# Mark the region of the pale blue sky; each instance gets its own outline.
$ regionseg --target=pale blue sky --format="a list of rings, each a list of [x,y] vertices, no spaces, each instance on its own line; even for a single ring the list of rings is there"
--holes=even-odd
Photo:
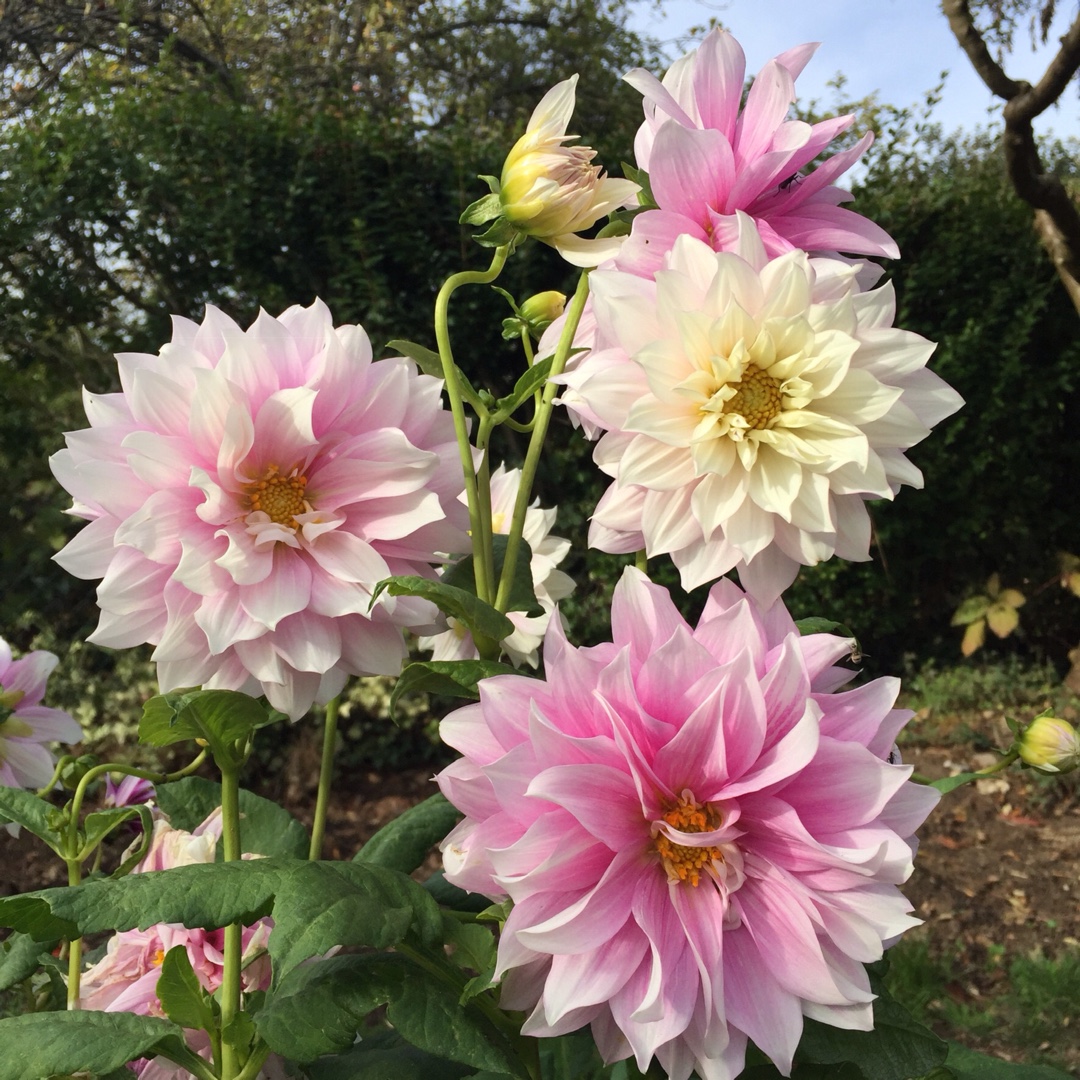
[[[847,92],[856,99],[878,89],[882,101],[904,107],[922,101],[925,91],[938,84],[942,70],[949,70],[941,100],[932,117],[950,131],[959,127],[970,129],[989,121],[988,110],[996,101],[974,73],[966,57],[961,53],[935,0],[666,0],[659,5],[662,15],[644,2],[635,17],[636,28],[664,40],[673,39],[714,16],[735,34],[746,52],[748,73],[756,72],[768,59],[794,45],[819,40],[822,46],[797,82],[800,98],[833,99],[825,84],[840,70],[847,76]],[[1080,100],[1074,87],[1065,95],[1061,104],[1036,121],[1036,130],[1080,137]],[[1005,68],[1012,77],[1036,80],[1046,68],[1048,49],[1033,55],[1026,27],[1017,34],[1016,47]]]

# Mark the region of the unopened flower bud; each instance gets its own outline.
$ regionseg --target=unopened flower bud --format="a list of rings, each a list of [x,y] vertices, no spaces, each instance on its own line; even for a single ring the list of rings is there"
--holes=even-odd
[[[526,322],[530,332],[534,337],[539,338],[549,325],[563,314],[567,298],[565,294],[554,290],[549,290],[532,296],[523,302],[519,309],[519,314]]]
[[[1019,739],[1017,747],[1021,760],[1030,766],[1048,773],[1069,772],[1080,766],[1080,736],[1070,723],[1064,720],[1048,715],[1038,717],[1027,727]]]
[[[564,145],[576,137],[565,134],[574,108],[577,74],[550,89],[532,113],[527,129],[508,154],[502,170],[499,196],[503,217],[521,231],[553,245],[575,265],[593,266],[617,252],[618,243],[589,241],[573,236],[631,199],[641,189],[631,181],[606,177],[600,166],[591,164],[597,152],[590,147]]]

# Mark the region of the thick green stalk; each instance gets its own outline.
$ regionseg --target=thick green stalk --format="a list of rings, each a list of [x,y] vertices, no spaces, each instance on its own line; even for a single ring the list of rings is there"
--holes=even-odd
[[[226,927],[224,933],[224,960],[220,999],[220,1030],[225,1033],[240,1012],[241,982],[242,926],[237,922]],[[238,860],[241,856],[239,798],[239,768],[233,761],[218,761],[222,780],[222,830],[223,854],[226,861]],[[236,1080],[241,1071],[237,1052],[226,1035],[222,1041],[222,1061],[221,1080]]]
[[[582,271],[573,299],[567,309],[566,320],[558,343],[540,405],[536,412],[534,426],[527,451],[509,533],[503,569],[494,606],[502,613],[507,610],[513,577],[513,570],[521,540],[534,481],[559,387],[553,380],[562,373],[568,358],[589,291],[587,271]]]
[[[647,574],[647,552],[643,549],[635,554],[635,567],[643,573]]]
[[[473,539],[477,597],[487,602],[491,601],[490,583],[493,579],[493,571],[488,556],[490,549],[490,519],[484,521],[461,389],[449,338],[448,309],[450,298],[455,290],[464,284],[486,284],[495,280],[504,266],[509,253],[509,246],[497,248],[487,271],[464,271],[453,275],[444,282],[437,297],[435,308],[435,332],[456,434],[464,477]]]
[[[340,695],[333,698],[326,707],[322,754],[315,811],[309,853],[309,861],[321,858],[332,777],[337,731],[337,724],[340,701]]]
[[[82,938],[76,938],[69,941],[67,996],[67,1007],[69,1011],[77,1008],[81,987]],[[81,882],[81,864],[77,858],[65,858],[68,871],[68,886],[78,886]]]

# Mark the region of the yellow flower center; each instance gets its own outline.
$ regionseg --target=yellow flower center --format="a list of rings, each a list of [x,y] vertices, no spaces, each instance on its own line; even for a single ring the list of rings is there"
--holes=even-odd
[[[701,872],[714,861],[723,861],[723,855],[719,846],[685,846],[674,842],[660,831],[654,837],[654,845],[665,867],[669,881],[685,881],[695,887],[699,884]],[[675,805],[664,813],[663,820],[672,827],[686,833],[708,832],[717,829],[721,823],[721,813],[710,804],[699,804],[685,791]]]
[[[261,479],[245,486],[251,512],[260,511],[266,513],[274,522],[294,529],[298,527],[296,516],[311,510],[305,499],[307,477],[300,475],[282,476],[277,465],[271,465]]]
[[[164,950],[159,947],[155,952],[152,958],[152,964],[155,966],[162,966],[166,954]]]
[[[731,385],[736,389],[735,395],[724,404],[723,414],[738,414],[742,416],[750,429],[763,429],[782,411],[781,382],[756,365],[751,364],[746,368],[740,381]]]

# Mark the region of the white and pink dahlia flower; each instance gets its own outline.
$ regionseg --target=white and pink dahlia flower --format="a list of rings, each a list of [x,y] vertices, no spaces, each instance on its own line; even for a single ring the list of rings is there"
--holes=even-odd
[[[570,550],[570,540],[550,534],[556,520],[557,510],[541,508],[537,499],[526,512],[522,536],[531,550],[530,570],[534,593],[543,613],[535,617],[519,611],[507,611],[507,618],[514,624],[514,632],[502,641],[501,645],[515,666],[527,665],[537,668],[540,646],[556,604],[574,590],[574,580],[557,568]],[[521,480],[521,469],[508,469],[501,465],[490,476],[490,489],[493,533],[505,535],[509,533]],[[433,651],[432,659],[438,661],[474,659],[479,655],[470,632],[451,617],[448,629],[440,634],[419,638],[420,649]]]
[[[53,742],[77,743],[82,739],[82,728],[67,712],[42,705],[48,678],[57,665],[59,659],[53,653],[41,650],[30,652],[16,661],[8,644],[0,637],[0,786],[20,788],[39,788],[49,783],[54,771],[55,757],[43,744]]]
[[[858,281],[867,265],[793,251],[770,261],[751,218],[741,214],[738,251],[717,253],[692,236],[681,236],[653,280],[614,270],[596,271],[590,279],[596,328],[594,348],[565,376],[567,405],[606,429],[593,458],[614,480],[594,512],[588,542],[604,551],[671,555],[688,590],[737,568],[744,587],[769,605],[792,583],[799,568],[833,557],[868,560],[871,530],[865,500],[894,497],[901,485],[922,486],[922,475],[903,453],[962,405],[960,396],[925,366],[935,346],[919,335],[892,326],[896,302],[891,284],[865,292]]]
[[[451,419],[440,403],[441,381],[419,373],[410,359],[373,360],[369,341],[361,326],[334,327],[329,310],[318,300],[308,308],[294,306],[275,319],[263,312],[247,331],[210,306],[201,325],[176,317],[172,341],[157,354],[118,354],[122,393],[84,396],[90,429],[67,434],[67,448],[50,459],[54,474],[75,499],[71,513],[90,522],[56,557],[79,578],[103,578],[97,590],[101,619],[90,641],[116,649],[151,642],[162,689],[197,685],[265,694],[273,706],[295,719],[339,692],[350,674],[398,674],[405,652],[401,628],[423,630],[435,619],[435,607],[414,598],[387,598],[368,611],[376,582],[398,573],[433,577],[437,553],[468,550],[467,513],[458,499],[463,484]]]
[[[851,114],[812,124],[787,118],[795,97],[794,82],[816,50],[816,44],[798,46],[769,61],[755,78],[742,106],[746,62],[740,44],[728,33],[714,28],[696,49],[673,64],[661,81],[640,68],[624,76],[644,97],[645,120],[635,139],[636,165],[647,172],[657,207],[638,216],[617,260],[620,268],[651,277],[679,235],[690,234],[719,250],[731,249],[737,241],[737,210],[754,217],[769,255],[778,255],[793,248],[898,258],[898,247],[885,231],[865,217],[838,205],[852,196],[832,182],[854,164],[872,142],[872,132],[812,169],[812,162],[855,121]]]
[[[655,1054],[671,1080],[686,1080],[695,1068],[703,1080],[731,1080],[741,1072],[749,1038],[787,1075],[806,1017],[860,1031],[872,1027],[871,993],[864,965],[879,959],[886,944],[917,922],[897,886],[912,873],[913,834],[937,801],[937,791],[910,782],[911,767],[892,763],[893,740],[911,713],[892,708],[900,683],[888,677],[839,693],[854,672],[835,664],[850,652],[850,641],[823,633],[801,637],[782,603],[763,611],[730,581],[716,583],[696,629],[685,623],[665,590],[629,567],[616,588],[612,608],[613,642],[579,649],[568,644],[554,619],[545,642],[545,681],[508,674],[482,682],[480,702],[458,710],[442,721],[442,738],[465,755],[437,777],[444,795],[467,815],[442,845],[447,879],[463,888],[514,901],[498,945],[503,1007],[530,1011],[523,1030],[535,1036],[556,1036],[589,1024],[606,1062],[633,1056],[644,1071]]]

